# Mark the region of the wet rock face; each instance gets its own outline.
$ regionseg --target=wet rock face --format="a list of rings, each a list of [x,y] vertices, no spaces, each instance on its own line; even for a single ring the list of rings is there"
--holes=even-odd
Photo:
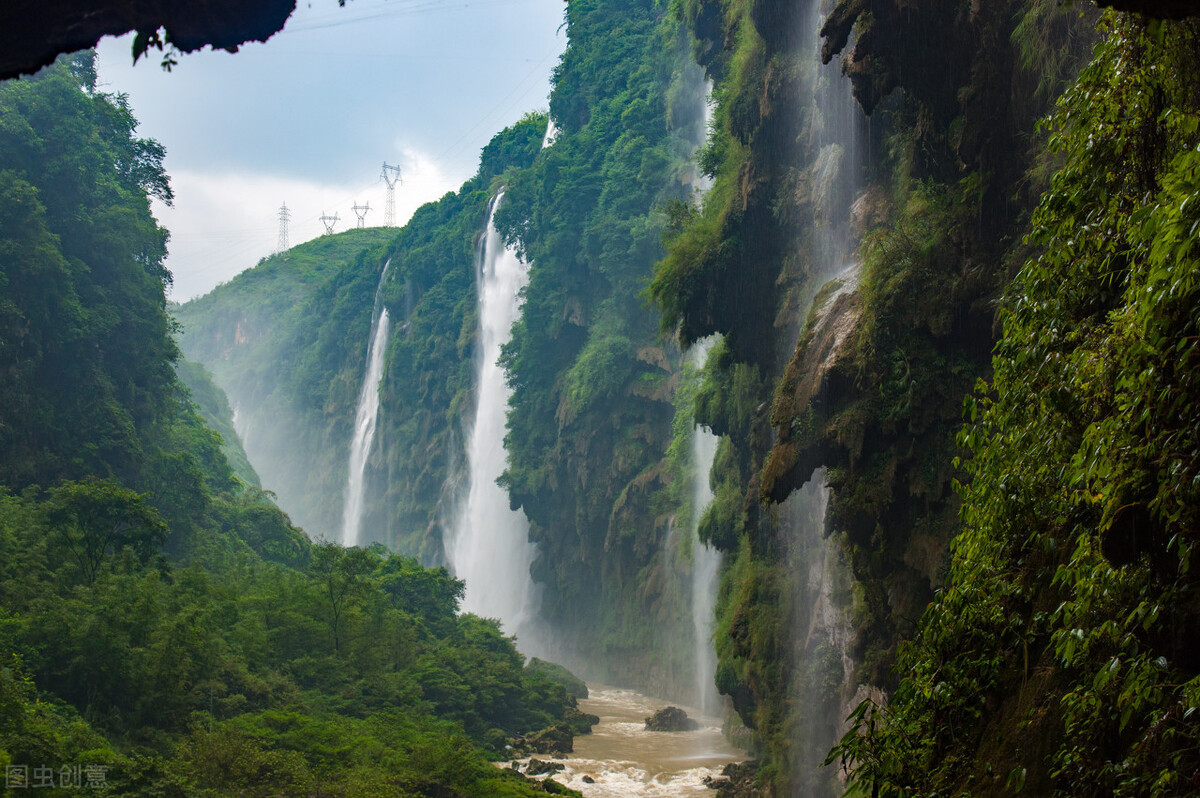
[[[762,499],[783,502],[790,493],[800,488],[818,466],[836,462],[837,441],[846,438],[841,431],[828,429],[835,414],[848,399],[853,380],[853,353],[848,346],[861,320],[863,300],[855,291],[857,277],[855,272],[830,282],[815,298],[809,323],[788,365],[772,411],[776,440],[765,463],[762,476]]]
[[[650,731],[662,731],[666,732],[693,731],[699,728],[700,724],[687,716],[686,712],[676,707],[667,707],[659,710],[653,715],[645,719],[645,730]]]
[[[717,791],[717,795],[723,798],[758,798],[762,793],[757,786],[757,775],[759,762],[755,761],[749,761],[741,763],[731,763],[723,769],[721,777],[705,777],[704,784],[710,789]]]
[[[583,712],[574,707],[567,710],[565,717],[565,722],[570,731],[575,735],[579,735],[590,734],[593,726],[599,724],[600,720],[597,715]]]

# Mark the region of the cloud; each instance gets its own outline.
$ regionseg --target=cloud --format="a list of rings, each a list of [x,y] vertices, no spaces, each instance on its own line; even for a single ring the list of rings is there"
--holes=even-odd
[[[375,171],[365,167],[359,183],[324,183],[263,174],[206,172],[175,170],[171,177],[176,199],[173,208],[156,204],[155,215],[171,233],[167,266],[175,276],[171,297],[181,302],[205,293],[276,251],[279,234],[278,210],[285,201],[291,214],[289,244],[294,246],[324,233],[320,215],[339,216],[334,232],[355,226],[354,203],[371,205],[364,222],[369,226],[383,225],[386,188]],[[400,145],[391,162],[402,166],[403,184],[396,187],[396,224],[402,226],[419,206],[457,188],[465,176],[448,174],[424,154]]]

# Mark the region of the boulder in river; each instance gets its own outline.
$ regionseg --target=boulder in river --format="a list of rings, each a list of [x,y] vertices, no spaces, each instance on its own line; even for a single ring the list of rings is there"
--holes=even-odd
[[[667,732],[692,731],[700,728],[700,723],[688,717],[685,711],[677,707],[670,706],[659,710],[649,717],[645,718],[645,731],[663,731]]]
[[[725,766],[720,777],[706,776],[703,781],[704,785],[710,789],[716,790],[719,798],[758,798],[761,794],[757,786],[758,761],[752,760],[747,762],[737,763],[731,763]]]
[[[525,770],[525,775],[532,776],[547,774],[552,774],[564,770],[565,766],[563,763],[551,761],[543,761],[536,758],[531,758]]]
[[[574,735],[579,735],[590,734],[593,726],[598,724],[600,720],[597,715],[582,712],[576,708],[569,708],[564,715],[564,720],[567,726]]]

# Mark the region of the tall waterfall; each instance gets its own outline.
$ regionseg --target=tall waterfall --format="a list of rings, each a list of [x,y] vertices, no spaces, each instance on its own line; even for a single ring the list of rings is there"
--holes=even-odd
[[[495,482],[507,465],[504,444],[506,414],[510,394],[499,358],[502,346],[511,338],[511,329],[520,312],[520,292],[528,280],[527,268],[512,249],[505,246],[492,219],[503,198],[502,191],[492,202],[478,262],[479,331],[477,349],[476,408],[468,442],[469,491],[464,505],[460,509],[446,553],[456,576],[467,581],[463,610],[501,619],[507,633],[520,635],[531,630],[534,612],[534,593],[529,572],[534,550],[528,540],[528,522],[523,512],[510,510],[508,494]]]
[[[691,602],[694,646],[693,659],[695,682],[694,706],[708,716],[717,714],[722,701],[715,687],[716,655],[713,640],[716,602],[721,555],[718,550],[700,541],[698,537],[699,522],[704,511],[714,498],[710,483],[710,477],[719,439],[709,428],[696,425],[693,430],[691,452],[692,479],[691,490],[691,519],[690,530],[693,548],[691,579]],[[688,353],[688,361],[698,370],[703,368],[715,339],[711,337],[695,343]]]
[[[824,485],[824,472],[819,470],[781,506],[781,522],[787,526],[788,561],[793,578],[790,612],[793,644],[792,679],[794,744],[792,794],[798,798],[829,798],[843,791],[832,768],[822,767],[823,759],[841,732],[854,666],[849,653],[852,635],[849,614],[851,578],[837,542],[826,536],[829,491]],[[811,0],[800,37],[804,51],[798,54],[806,76],[804,83],[811,96],[810,150],[816,157],[804,165],[810,172],[814,198],[813,237],[807,284],[802,292],[809,304],[828,280],[837,277],[841,283],[836,293],[823,297],[823,304],[808,315],[812,324],[825,324],[837,293],[855,289],[857,273],[855,254],[857,245],[852,208],[860,190],[865,118],[852,95],[850,82],[836,62],[823,66],[820,60],[821,0]]]
[[[382,378],[384,357],[390,325],[387,308],[382,306],[381,295],[390,260],[385,263],[375,295],[364,376],[357,403],[354,432],[350,447],[347,471],[347,483],[344,495],[343,518],[341,539],[344,547],[358,546],[360,540],[365,494],[365,469],[375,434],[379,405],[379,386]]]

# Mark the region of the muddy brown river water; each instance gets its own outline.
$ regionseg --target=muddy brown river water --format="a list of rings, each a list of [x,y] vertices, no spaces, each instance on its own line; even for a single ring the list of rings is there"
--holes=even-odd
[[[702,783],[706,776],[718,776],[726,763],[745,760],[746,754],[730,745],[720,733],[720,719],[701,716],[689,708],[683,707],[703,727],[693,732],[650,732],[644,730],[644,719],[669,703],[628,690],[589,684],[590,697],[579,702],[581,710],[599,716],[600,721],[591,734],[574,737],[574,754],[552,758],[567,765],[565,770],[552,776],[555,780],[592,798],[651,796],[657,798],[716,795]],[[590,776],[595,783],[585,783],[584,776]]]

